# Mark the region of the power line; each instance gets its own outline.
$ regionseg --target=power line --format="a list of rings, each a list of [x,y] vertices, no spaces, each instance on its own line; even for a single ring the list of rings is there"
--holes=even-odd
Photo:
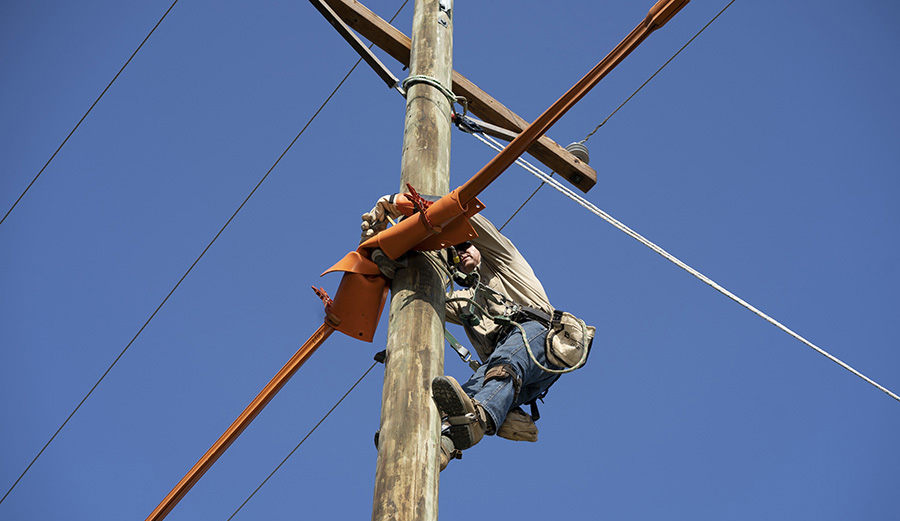
[[[732,0],[717,14],[686,43],[668,60],[620,105],[605,119],[598,125],[582,140],[578,143],[584,143],[615,114],[636,95],[690,44],[708,27],[737,0]]]
[[[324,416],[301,440],[275,468],[231,515],[226,521],[231,521],[235,516],[266,483],[287,461],[313,433],[357,386],[379,362],[375,361],[365,372],[350,388],[335,404]]]
[[[546,183],[542,182],[533,192],[520,206],[507,220],[497,231],[502,231],[505,227],[528,203]],[[551,171],[551,177],[553,174]]]
[[[617,220],[558,181],[552,178],[525,160],[520,158],[515,162],[540,179],[549,184],[568,197],[601,218],[700,280],[747,309],[837,364],[883,392],[900,403],[900,397],[837,358],[788,328],[693,268]],[[474,136],[497,151],[502,150],[502,145],[488,136],[475,133]]]
[[[283,158],[333,97],[361,62],[361,57],[346,74],[274,163],[205,248],[137,332],[75,408],[46,443],[10,488],[0,500],[0,505],[4,501],[38,459],[108,374],[141,334],[185,279],[258,189]],[[405,0],[391,21],[395,19],[409,1]]]
[[[583,139],[577,143],[582,144],[586,142],[604,125],[608,122],[610,118],[614,115],[626,104],[633,98],[654,78],[671,62],[707,28],[737,0],[732,0],[718,13],[671,57],[638,88],[627,98]],[[514,218],[545,184],[543,181],[526,200],[507,220],[499,229],[501,230]]]
[[[179,0],[175,0],[172,4],[159,20],[113,78],[62,142],[22,193],[13,204],[0,221],[1,225],[37,180],[73,134],[90,113],[139,51],[177,3]],[[6,496],[0,500],[1,503]]]

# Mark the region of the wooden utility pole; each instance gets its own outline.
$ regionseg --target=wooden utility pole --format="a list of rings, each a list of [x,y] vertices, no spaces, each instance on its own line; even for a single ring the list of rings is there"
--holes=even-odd
[[[438,510],[440,418],[431,398],[431,380],[443,372],[444,286],[441,276],[423,254],[412,253],[408,259],[408,267],[398,270],[392,284],[386,360],[372,520],[437,520]],[[406,114],[401,163],[401,191],[406,191],[407,182],[421,194],[444,195],[449,191],[450,138],[452,126],[450,121],[451,105],[444,93],[432,83],[416,83],[408,86]],[[450,89],[452,68],[452,0],[416,0],[413,18],[410,77],[427,77]]]

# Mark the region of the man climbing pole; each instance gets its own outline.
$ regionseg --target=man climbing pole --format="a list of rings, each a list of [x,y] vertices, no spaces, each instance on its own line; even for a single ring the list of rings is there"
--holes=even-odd
[[[441,443],[441,471],[453,459],[479,442],[485,434],[525,441],[537,441],[535,402],[543,397],[560,375],[585,365],[595,330],[573,315],[555,310],[529,264],[509,239],[500,233],[493,224],[481,215],[474,215],[470,221],[479,237],[447,249],[448,271],[454,281],[463,287],[447,295],[446,317],[449,322],[463,326],[482,363],[468,380],[461,385],[451,376],[439,376],[431,382],[433,397],[443,416]],[[388,219],[411,215],[416,211],[411,199],[402,193],[382,197],[371,211],[362,216],[363,240],[373,236],[386,228]],[[530,404],[535,417],[524,412],[519,406]]]

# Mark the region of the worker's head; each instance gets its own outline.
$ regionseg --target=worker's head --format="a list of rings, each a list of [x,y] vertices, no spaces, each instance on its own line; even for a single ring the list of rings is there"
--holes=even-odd
[[[457,269],[466,274],[472,273],[481,263],[481,255],[478,249],[472,243],[467,241],[457,245],[455,248],[460,258],[460,262]]]

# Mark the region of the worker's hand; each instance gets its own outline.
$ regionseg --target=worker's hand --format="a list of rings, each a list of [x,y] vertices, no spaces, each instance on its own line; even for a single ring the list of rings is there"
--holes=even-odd
[[[381,197],[370,212],[363,214],[361,227],[362,231],[361,238],[361,242],[366,240],[374,236],[387,228],[387,218],[396,219],[400,217],[403,213],[398,207],[398,203],[406,202],[406,197],[402,194],[392,194]]]

